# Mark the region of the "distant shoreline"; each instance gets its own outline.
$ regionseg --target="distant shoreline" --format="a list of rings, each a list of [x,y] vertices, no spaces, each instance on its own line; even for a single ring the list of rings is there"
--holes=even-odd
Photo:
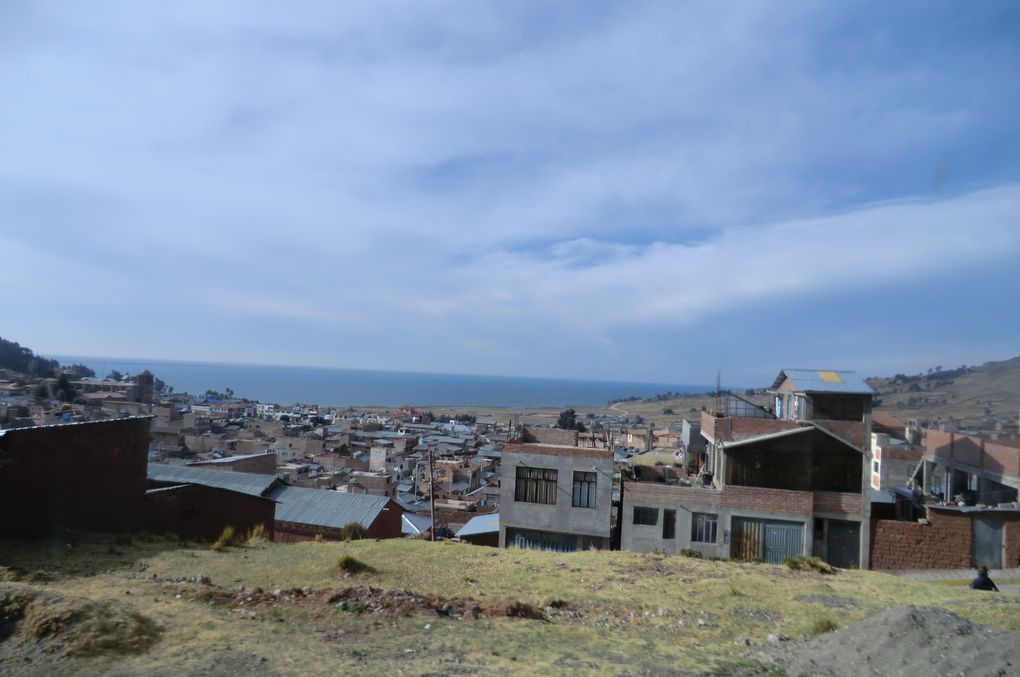
[[[410,404],[418,408],[477,408],[500,409],[575,407],[607,407],[610,400],[634,397],[652,397],[666,393],[702,393],[711,391],[713,387],[701,385],[456,374],[319,367],[300,367],[85,356],[53,355],[63,363],[85,363],[101,378],[113,370],[132,374],[147,368],[177,391],[200,396],[208,390],[223,391],[229,386],[238,397],[277,404],[314,403],[323,406],[381,408]]]

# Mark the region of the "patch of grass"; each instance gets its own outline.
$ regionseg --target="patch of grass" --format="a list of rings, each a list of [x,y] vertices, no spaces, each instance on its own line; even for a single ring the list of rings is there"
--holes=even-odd
[[[369,609],[368,605],[362,602],[356,601],[351,601],[347,600],[340,603],[337,608],[342,611],[354,613],[363,613]]]
[[[251,544],[252,543],[267,542],[270,540],[264,525],[260,523],[251,529],[247,534],[246,541]]]
[[[819,619],[827,616],[844,628],[889,607],[908,603],[948,608],[969,620],[1005,630],[1020,631],[1020,597],[1015,595],[979,596],[968,590],[867,571],[845,571],[834,577],[777,566],[620,552],[548,553],[418,541],[364,539],[344,544],[270,543],[215,553],[206,548],[184,548],[174,541],[135,545],[123,556],[105,554],[111,537],[82,537],[71,550],[54,543],[0,540],[0,564],[47,571],[55,579],[37,587],[26,582],[1,584],[20,591],[30,587],[141,614],[160,623],[162,639],[136,654],[97,654],[86,663],[62,664],[63,672],[136,674],[259,673],[308,674],[386,672],[444,673],[557,674],[569,671],[604,674],[703,674],[743,665],[745,647],[733,644],[737,636],[761,645],[775,629],[792,638],[811,636]],[[376,614],[342,613],[313,593],[297,602],[267,606],[245,601],[245,591],[305,588],[321,591],[352,585],[337,579],[341,554],[365,563],[386,563],[385,568],[363,579],[379,590],[406,590],[422,594],[472,597],[483,609],[510,599],[545,611],[546,621],[488,615],[480,620],[390,616],[378,623]],[[846,598],[855,604],[829,611],[795,599],[802,594]],[[164,581],[200,574],[212,578],[213,587],[184,582],[167,586]],[[40,670],[49,657],[30,654]],[[16,640],[3,643],[4,651],[22,646]],[[747,609],[775,614],[774,622]],[[35,651],[32,641],[16,651]],[[466,586],[465,574],[479,583]]]
[[[235,531],[233,527],[228,525],[224,528],[216,542],[211,547],[212,550],[219,552],[235,544]]]
[[[838,628],[838,624],[829,617],[817,619],[811,626],[811,633],[816,635],[834,631]]]
[[[350,555],[345,555],[340,558],[337,563],[337,568],[344,573],[352,575],[357,575],[363,573],[376,573],[377,571],[374,567]]]
[[[681,556],[698,559],[703,559],[703,554],[701,551],[694,549],[687,549],[685,548],[680,551]]]

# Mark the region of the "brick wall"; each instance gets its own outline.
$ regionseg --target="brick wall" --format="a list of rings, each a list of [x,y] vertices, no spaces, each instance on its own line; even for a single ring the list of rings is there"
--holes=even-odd
[[[813,495],[814,512],[845,513],[857,515],[862,515],[862,510],[861,495],[854,493],[815,491]]]
[[[995,470],[1004,474],[1010,475],[1015,477],[1020,475],[1020,449],[1007,445],[1007,444],[989,440],[984,443],[985,452],[984,467],[990,470]]]
[[[949,459],[964,464],[1011,476],[1020,476],[1020,450],[1014,441],[1005,441],[987,440],[981,437],[948,433],[936,430],[929,430],[925,439],[926,451],[939,459]]]
[[[577,447],[578,445],[578,431],[553,428],[524,428],[524,441],[542,444],[548,444]]]
[[[885,520],[873,520],[871,524],[871,569],[946,569],[969,568],[971,564],[971,518],[964,514],[951,514],[928,510],[930,524]]]
[[[796,421],[743,417],[732,417],[730,420],[729,439],[734,440],[740,440],[758,436],[788,431],[800,427]]]
[[[721,491],[721,507],[787,513],[802,515],[811,515],[813,511],[814,498],[811,492],[747,487],[728,485]]]
[[[635,482],[626,482],[624,490],[624,497],[629,502],[670,503],[701,507],[718,508],[721,501],[721,492],[709,489],[668,485],[659,483]]]

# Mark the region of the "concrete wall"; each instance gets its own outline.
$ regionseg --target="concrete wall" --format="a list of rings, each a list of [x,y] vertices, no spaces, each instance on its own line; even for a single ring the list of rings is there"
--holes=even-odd
[[[506,529],[511,528],[609,538],[611,529],[613,458],[612,452],[592,449],[533,445],[509,445],[503,448],[501,467],[502,473],[500,488],[500,546],[506,547]],[[540,504],[515,501],[517,466],[558,470],[556,504]],[[592,472],[594,466],[596,477],[596,508],[572,507],[573,472]]]
[[[733,519],[740,517],[798,523],[803,526],[803,554],[825,556],[825,542],[813,540],[814,517],[861,523],[861,565],[868,566],[869,537],[860,494],[831,492],[810,492],[744,487],[729,485],[720,490],[645,482],[625,482],[623,489],[623,503],[621,519],[621,549],[642,552],[660,551],[669,554],[679,554],[682,549],[698,550],[706,556],[731,557],[730,535]],[[717,540],[714,544],[692,542],[692,513],[707,513],[718,517]],[[655,526],[633,524],[634,507],[649,507],[659,511],[658,522]],[[665,509],[676,510],[676,530],[674,539],[663,538],[663,513]]]
[[[0,534],[31,534],[59,527],[98,531],[130,531],[142,528],[150,420],[146,417],[8,430],[0,434]]]

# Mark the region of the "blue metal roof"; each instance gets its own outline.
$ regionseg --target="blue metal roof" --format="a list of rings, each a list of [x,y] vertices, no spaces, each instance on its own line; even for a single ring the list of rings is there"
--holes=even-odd
[[[859,394],[873,394],[871,387],[853,371],[794,369],[783,369],[779,373],[771,387],[778,388],[784,380],[789,379],[792,383],[794,392],[817,392]]]
[[[490,513],[492,514],[479,515],[472,518],[456,533],[457,537],[469,536],[493,533],[499,531],[500,526],[498,513]]]
[[[431,518],[427,516],[422,516],[405,512],[402,516],[402,533],[406,535],[418,535],[426,532],[431,528],[432,524]]]
[[[387,497],[287,486],[281,486],[270,493],[269,497],[278,501],[275,516],[276,520],[302,524],[339,528],[353,522],[360,522],[367,530],[390,501]]]
[[[195,467],[150,463],[146,466],[149,481],[178,484],[197,484],[225,489],[256,496],[264,496],[271,487],[280,482],[275,476],[271,475],[230,471],[220,471]]]

